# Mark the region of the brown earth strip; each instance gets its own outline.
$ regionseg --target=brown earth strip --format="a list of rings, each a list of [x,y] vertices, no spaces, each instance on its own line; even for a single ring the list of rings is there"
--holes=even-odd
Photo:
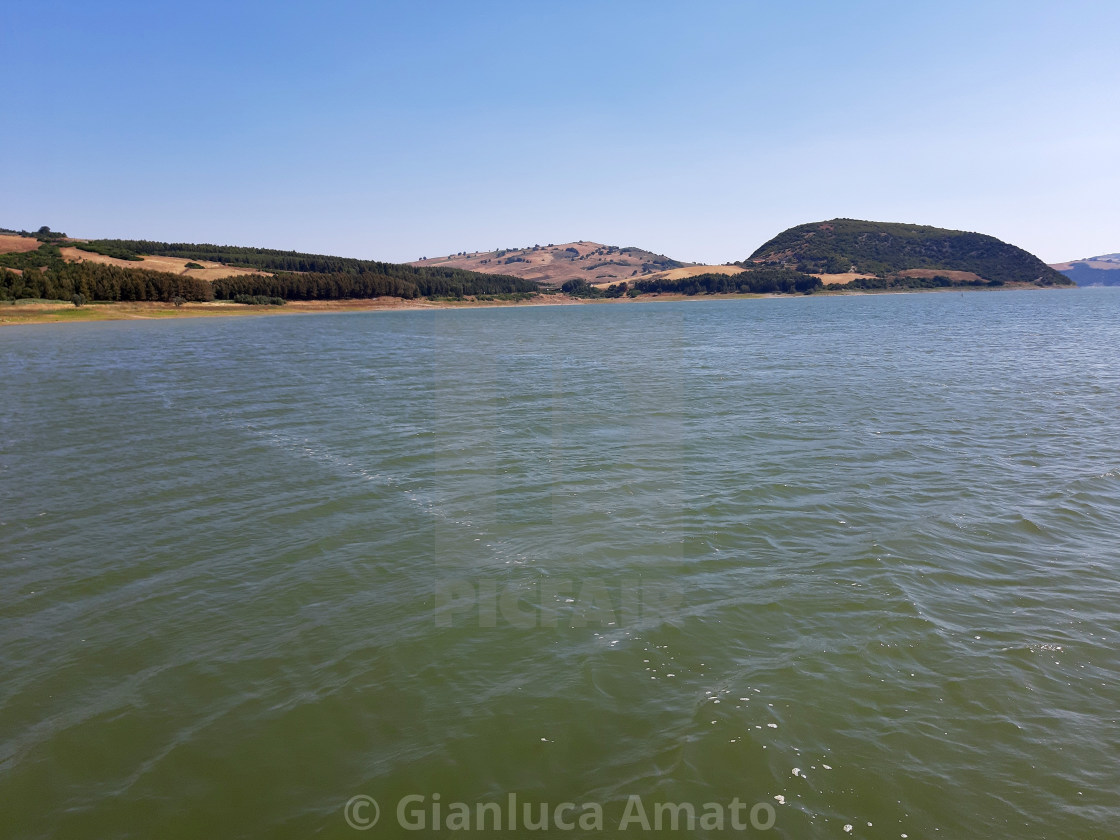
[[[41,244],[37,239],[15,235],[5,234],[0,234],[0,254],[13,253],[24,253],[37,250]]]

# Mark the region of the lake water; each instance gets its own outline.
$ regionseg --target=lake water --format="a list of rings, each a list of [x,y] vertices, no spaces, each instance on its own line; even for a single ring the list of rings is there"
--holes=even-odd
[[[652,822],[657,803],[694,804],[698,826],[667,835],[814,838],[1116,838],[1120,804],[1120,290],[1081,289],[343,314],[3,328],[0,342],[0,837],[90,838],[443,836],[457,801],[509,836],[535,835],[508,823],[547,802],[552,837],[644,836],[633,796]]]

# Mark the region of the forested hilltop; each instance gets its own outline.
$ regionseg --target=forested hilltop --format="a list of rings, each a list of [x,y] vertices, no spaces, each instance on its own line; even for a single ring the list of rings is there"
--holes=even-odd
[[[786,230],[756,250],[742,265],[767,265],[788,267],[812,274],[837,275],[856,274],[847,285],[852,288],[877,288],[934,286],[1028,284],[1046,286],[1071,286],[1070,280],[1028,252],[988,235],[919,225],[836,219],[830,221],[804,224]]]
[[[89,245],[106,251],[140,256],[151,255],[221,263],[232,267],[257,269],[273,276],[245,276],[215,281],[215,294],[219,297],[231,297],[235,294],[270,295],[296,300],[393,296],[405,298],[537,292],[537,283],[497,273],[483,273],[447,267],[421,267],[370,260],[271,249],[207,244],[173,243],[139,240],[93,240]]]

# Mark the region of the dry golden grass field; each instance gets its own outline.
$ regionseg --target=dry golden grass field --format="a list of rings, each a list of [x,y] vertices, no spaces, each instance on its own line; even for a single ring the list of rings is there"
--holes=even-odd
[[[8,234],[0,234],[0,254],[11,253],[22,253],[37,250],[41,244],[37,239]]]
[[[159,256],[145,256],[142,261],[123,260],[95,253],[83,251],[75,247],[62,247],[61,251],[63,258],[70,262],[91,262],[111,265],[131,269],[141,269],[187,275],[208,280],[240,275],[263,273],[256,269],[230,267],[218,263]],[[205,267],[201,269],[186,269],[187,262],[195,262]]]

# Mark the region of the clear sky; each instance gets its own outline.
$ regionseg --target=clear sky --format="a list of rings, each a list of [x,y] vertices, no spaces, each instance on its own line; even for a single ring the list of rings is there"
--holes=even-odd
[[[683,260],[714,263],[742,259],[771,236],[793,224],[837,217],[914,222],[990,233],[1054,261],[1120,250],[1120,2],[974,2],[894,0],[887,2],[535,2],[158,2],[4,3],[0,9],[0,227],[36,228],[43,223],[74,236],[141,238],[266,246],[401,261],[453,252],[585,239],[648,248]]]

